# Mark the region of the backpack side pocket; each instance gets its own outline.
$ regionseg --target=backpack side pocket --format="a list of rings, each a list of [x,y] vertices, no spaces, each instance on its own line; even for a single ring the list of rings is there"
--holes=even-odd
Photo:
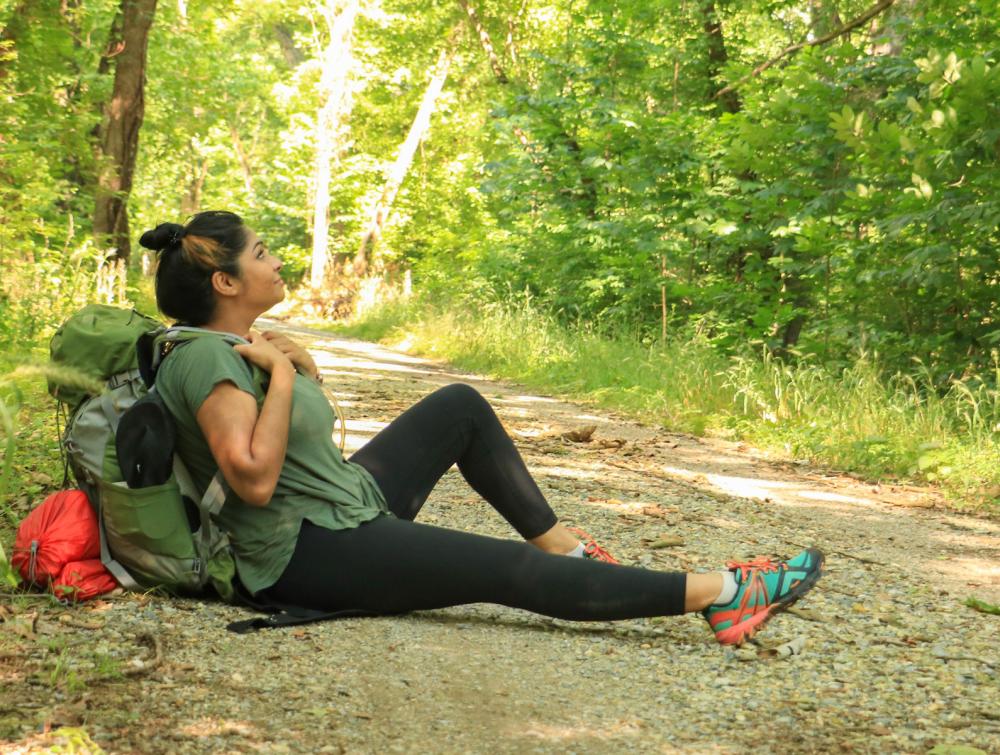
[[[175,594],[196,592],[203,587],[205,567],[195,548],[176,477],[172,476],[165,484],[131,489],[123,482],[100,481],[101,510],[109,551],[144,587],[164,587]]]

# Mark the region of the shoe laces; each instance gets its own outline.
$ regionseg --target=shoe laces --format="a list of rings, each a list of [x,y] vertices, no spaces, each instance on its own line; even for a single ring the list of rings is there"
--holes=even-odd
[[[598,560],[614,564],[620,563],[612,555],[600,546],[599,546],[591,535],[582,529],[574,527],[565,528],[584,542],[584,552],[585,556],[593,560]]]
[[[598,560],[610,563],[616,564],[619,562],[604,549],[598,545],[595,541],[592,540],[584,546],[584,551],[587,557],[594,560]]]
[[[781,565],[781,563],[767,557],[759,557],[749,561],[741,562],[731,561],[726,563],[727,568],[731,570],[739,570],[741,581],[745,580],[751,571],[756,571],[764,573],[778,571]]]

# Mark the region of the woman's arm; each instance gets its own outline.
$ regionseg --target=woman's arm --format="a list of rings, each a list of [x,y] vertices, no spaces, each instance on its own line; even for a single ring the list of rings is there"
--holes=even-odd
[[[272,344],[258,334],[251,333],[249,345],[233,346],[243,357],[270,373],[270,383],[263,405],[258,413],[256,398],[228,382],[218,383],[197,411],[196,419],[228,484],[244,502],[256,506],[266,506],[272,497],[284,462],[287,446],[295,370],[290,360]]]

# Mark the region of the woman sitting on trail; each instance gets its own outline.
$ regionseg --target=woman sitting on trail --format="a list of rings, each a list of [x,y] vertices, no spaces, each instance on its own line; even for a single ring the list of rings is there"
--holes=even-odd
[[[217,521],[230,536],[241,586],[258,600],[324,611],[347,609],[394,613],[487,601],[567,620],[614,620],[702,611],[722,644],[740,644],[773,615],[807,592],[821,575],[823,553],[811,547],[785,563],[761,559],[712,573],[669,573],[622,566],[591,540],[584,545],[558,521],[487,401],[469,385],[455,384],[441,388],[412,406],[345,461],[332,439],[334,415],[317,383],[321,378],[309,352],[280,334],[252,332],[255,319],[285,297],[280,262],[236,214],[204,211],[184,226],[166,223],[142,235],[141,245],[160,252],[155,286],[159,310],[184,324],[247,337],[251,343],[231,346],[222,339],[196,338],[168,355],[159,370],[156,387],[177,422],[179,453],[202,489],[220,468],[232,492]],[[471,486],[502,515],[529,544],[414,523],[433,486],[454,462]],[[271,375],[265,396],[256,395],[245,359]]]

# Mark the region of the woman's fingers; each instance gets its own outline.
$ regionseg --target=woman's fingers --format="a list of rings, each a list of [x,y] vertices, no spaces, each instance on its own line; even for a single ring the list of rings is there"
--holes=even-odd
[[[263,338],[280,350],[295,365],[311,375],[315,375],[317,371],[314,361],[308,351],[303,347],[284,335],[273,331],[266,331],[261,334]]]
[[[275,365],[282,361],[290,361],[290,357],[275,344],[258,333],[251,331],[249,335],[250,344],[238,344],[234,346],[235,350],[252,363],[271,373]]]

